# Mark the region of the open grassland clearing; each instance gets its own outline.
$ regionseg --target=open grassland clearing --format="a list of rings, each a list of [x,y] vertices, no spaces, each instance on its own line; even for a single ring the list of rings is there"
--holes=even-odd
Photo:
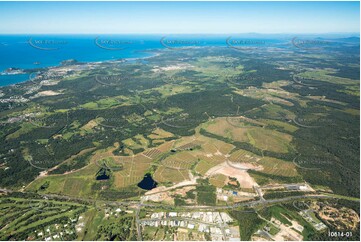
[[[144,176],[144,175],[150,166],[152,161],[151,159],[140,154],[130,157],[118,157],[122,163],[123,165],[122,169],[119,171],[115,171],[114,174],[114,186],[117,188],[126,187],[131,185],[136,184],[142,180]]]
[[[194,88],[190,86],[186,85],[179,85],[171,84],[167,84],[160,87],[152,89],[156,91],[157,91],[161,94],[163,98],[166,97],[182,93],[192,93],[193,90],[194,92]]]
[[[104,220],[105,218],[105,213],[102,209],[92,208],[87,211],[81,215],[84,219],[84,223],[86,227],[87,228],[83,230],[78,232],[78,239],[85,240],[91,240],[95,238],[99,227]]]
[[[80,133],[81,135],[85,135],[87,133],[92,133],[94,132],[94,128],[98,126],[101,121],[101,120],[94,119],[92,120],[91,120],[87,123],[81,127],[80,128]]]
[[[142,149],[146,149],[147,148],[149,144],[149,140],[147,139],[142,135],[139,134],[135,136],[122,141],[123,144],[128,148],[132,150]]]
[[[227,159],[231,162],[237,164],[237,163],[246,164],[248,163],[254,166],[255,167],[259,166],[258,162],[263,158],[261,157],[256,155],[251,152],[244,150],[236,150],[235,152],[231,153],[230,157]]]
[[[144,175],[150,166],[153,158],[146,156],[141,153],[131,156],[118,156],[114,155],[112,151],[116,149],[120,145],[115,143],[115,146],[108,149],[104,152],[100,152],[96,154],[96,155],[92,157],[92,162],[100,167],[104,167],[100,161],[111,158],[113,164],[109,165],[104,165],[112,170],[113,180],[113,184],[115,188],[125,187],[136,184],[141,181]]]
[[[218,118],[214,120],[209,122],[206,127],[207,127],[206,130],[211,133],[237,141],[242,142],[246,142],[248,141],[247,134],[247,129],[237,128],[230,124],[227,118]],[[241,126],[241,123],[238,123],[239,126]]]
[[[340,85],[357,85],[358,87],[359,83],[358,80],[349,79],[349,78],[340,77],[332,75],[333,74],[337,73],[337,71],[332,69],[327,68],[329,69],[318,69],[310,71],[306,71],[297,75],[303,78],[324,82],[327,82]]]
[[[123,96],[118,96],[116,97],[109,97],[98,100],[93,102],[89,102],[81,105],[79,107],[84,109],[95,110],[100,110],[118,107],[126,105],[130,105],[127,98]]]
[[[164,153],[169,151],[173,145],[174,141],[170,141],[161,145],[156,148],[148,149],[136,155],[128,156],[116,156],[111,152],[120,146],[116,142],[115,146],[108,149],[101,153],[98,153],[97,156],[92,158],[92,160],[94,163],[105,158],[110,157],[114,160],[114,164],[119,166],[120,169],[115,169],[113,172],[113,186],[117,189],[126,187],[137,184],[142,180],[144,176],[149,170],[151,166],[157,159],[160,156]],[[145,144],[145,138],[142,136],[136,136],[139,140],[143,138],[143,144]],[[167,163],[170,167],[177,165],[178,159],[176,163]],[[184,155],[180,154],[179,153],[180,157],[189,158]],[[179,174],[174,179],[178,181]],[[186,176],[183,174],[182,179]],[[158,178],[162,179],[160,175]],[[179,164],[183,164],[180,161]],[[154,180],[158,181],[157,179]]]
[[[32,182],[26,189],[30,191],[37,191],[41,192],[62,194],[66,195],[87,197],[92,195],[92,186],[96,181],[96,175],[101,168],[109,169],[113,171],[113,179],[115,187],[122,187],[137,183],[141,180],[145,172],[149,167],[151,159],[139,154],[139,155],[132,157],[124,157],[116,156],[111,152],[119,146],[117,142],[114,147],[98,151],[92,156],[88,165],[78,170],[64,174],[43,176]]]
[[[97,148],[94,147],[92,148],[84,149],[77,154],[73,155],[69,158],[65,160],[57,165],[47,170],[46,175],[52,174],[61,174],[61,173],[65,174],[70,172],[74,172],[78,167],[82,167],[87,164],[88,156],[90,156],[92,151],[93,151]]]
[[[158,182],[168,183],[169,182],[175,183],[179,183],[186,180],[190,180],[189,171],[187,170],[182,169],[182,170],[170,168],[163,166],[159,166],[161,167],[158,167],[154,174],[154,180],[156,180]]]
[[[273,130],[270,130],[262,128],[251,128],[247,134],[249,139],[249,143],[258,148],[262,150],[266,150],[279,153],[287,153],[290,146],[290,144],[292,140],[292,136],[290,135]]]
[[[292,162],[284,161],[283,160],[270,157],[263,157],[263,158],[256,162],[264,168],[260,171],[262,173],[284,177],[295,177],[299,175],[297,171],[296,167]]]
[[[283,90],[269,89],[261,89],[253,87],[254,88],[245,89],[234,91],[234,93],[235,93],[242,96],[249,97],[262,100],[270,103],[274,103],[288,106],[292,106],[295,104],[285,99],[291,99],[291,96],[292,97],[290,93]]]
[[[217,165],[223,162],[222,160],[216,160],[205,156],[200,158],[201,159],[199,163],[196,165],[195,170],[198,173],[203,176],[204,175],[205,175],[208,170]]]
[[[198,148],[202,145],[203,142],[202,142],[195,140],[188,143],[187,143],[183,145],[175,147],[175,149],[180,151],[185,150],[192,150]]]
[[[120,144],[117,142],[112,146],[98,151],[91,157],[90,164],[94,164],[100,168],[102,167],[112,169],[116,169],[117,170],[121,168],[123,164],[122,160],[119,158],[122,156],[117,156],[113,154],[114,151],[119,148]]]
[[[179,139],[175,140],[172,148],[180,147],[191,143],[197,140],[198,141],[199,141],[195,135],[193,136],[186,136]]]
[[[155,148],[153,149],[149,149],[142,153],[142,155],[143,155],[151,159],[155,159],[156,158],[162,153],[159,149]]]
[[[275,126],[275,127],[283,129],[284,131],[291,132],[291,133],[297,131],[299,128],[297,126],[293,125],[289,122],[282,121],[278,120],[266,119],[260,119],[260,121],[270,126]]]
[[[225,78],[221,81],[226,79],[227,77],[237,75],[243,73],[243,68],[245,68],[241,65],[236,65],[232,64],[239,59],[233,57],[217,56],[207,56],[209,57],[204,57],[198,58],[196,62],[192,62],[192,63],[195,67],[194,68],[195,71],[200,72],[202,76],[211,77],[217,77],[221,76]]]
[[[190,151],[187,150],[183,151],[178,151],[169,155],[165,159],[161,160],[154,174],[154,179],[159,182],[167,182],[178,183],[185,180],[190,180],[189,170],[194,166],[198,160],[197,156],[198,156],[199,152],[198,150]]]
[[[195,171],[200,174],[203,175],[210,169],[215,166],[225,161],[227,156],[228,156],[229,152],[234,149],[234,146],[230,144],[225,143],[225,142],[209,138],[205,138],[210,142],[204,144],[201,149],[202,153],[198,156],[199,161],[195,167]],[[203,137],[205,136],[200,136]]]
[[[73,196],[86,197],[92,195],[91,186],[95,180],[95,176],[99,169],[99,167],[93,163],[92,163],[87,166],[83,168],[73,172],[66,174],[55,175],[51,175],[40,177],[36,180],[29,184],[26,190],[31,191],[37,191],[41,193],[53,193]]]
[[[241,128],[247,126],[251,125],[256,126],[262,127],[266,126],[266,124],[258,120],[253,119],[245,117],[246,116],[237,116],[233,117],[227,117],[226,119],[229,124],[235,127]]]
[[[191,152],[185,151],[181,152],[178,152],[175,154],[167,157],[163,160],[161,162],[162,165],[169,168],[180,170],[186,170],[190,169],[195,162],[197,162],[197,157],[193,156]]]
[[[265,104],[261,106],[250,110],[245,112],[246,115],[250,117],[257,117],[257,116],[261,117],[265,117],[268,119],[281,120],[281,121],[294,119],[297,116],[292,112],[290,111],[281,107],[281,106],[274,104]]]
[[[307,98],[312,100],[315,101],[319,101],[332,103],[341,105],[346,106],[347,104],[347,103],[335,100],[329,99],[324,96],[307,96]]]
[[[175,140],[174,142],[174,140],[172,141],[165,142],[165,143],[158,146],[157,149],[163,153],[163,152],[167,152],[172,149],[172,148],[174,145]]]
[[[191,180],[188,171],[193,169],[197,173],[204,175],[207,170],[220,163],[224,162],[225,156],[233,150],[234,146],[221,141],[197,134],[193,136],[183,137],[175,141],[172,146],[170,155],[168,156],[160,162],[154,174],[156,180],[160,182],[165,182],[169,181],[175,183],[185,180]]]
[[[292,136],[288,134],[258,126],[254,126],[255,123],[261,123],[257,121],[251,122],[245,122],[246,118],[240,117],[237,121],[237,117],[232,117],[229,121],[228,118],[218,118],[203,126],[207,132],[230,139],[235,141],[242,142],[246,142],[262,150],[266,150],[274,152],[283,153],[287,153],[290,146],[292,140]]]
[[[211,138],[201,135],[197,134],[197,140],[204,143],[203,144],[200,150],[207,156],[211,157],[216,156],[226,156],[236,147],[233,145],[217,139]]]
[[[194,85],[190,85],[190,83],[187,78],[182,77],[180,78],[175,78],[174,76],[179,72],[181,71],[177,70],[172,70],[166,73],[164,72],[160,75],[158,74],[154,75],[155,80],[156,79],[162,80],[164,81],[163,85],[155,87],[142,91],[141,94],[145,94],[147,95],[153,93],[158,93],[159,96],[156,98],[166,98],[175,95],[183,93],[192,93],[195,89],[194,90]],[[148,102],[151,101],[155,101],[157,100],[151,99],[148,100]],[[145,101],[144,99],[143,102]]]
[[[359,116],[360,115],[360,111],[361,110],[357,109],[348,108],[343,110],[342,111],[355,116]]]
[[[35,129],[39,128],[40,127],[30,122],[23,122],[20,126],[20,128],[14,132],[6,136],[6,139],[14,139],[20,137],[20,136],[29,132]]]
[[[346,86],[345,89],[337,90],[338,92],[342,92],[346,94],[355,96],[359,97],[360,95],[360,90],[358,85],[354,85],[350,86]]]
[[[149,139],[154,140],[159,140],[169,138],[171,138],[175,136],[171,133],[164,130],[160,128],[157,128],[153,130],[151,134],[147,136]]]
[[[293,102],[297,102],[300,106],[305,107],[307,106],[307,100],[298,94],[297,93],[289,92],[282,88],[293,83],[291,81],[279,80],[281,81],[276,81],[269,83],[263,83],[261,88],[253,87],[249,87],[246,89],[240,89],[233,92],[237,94],[265,101],[269,103],[274,103],[291,107],[291,106],[295,106]]]
[[[222,188],[226,183],[228,179],[229,178],[225,175],[221,174],[216,174],[211,176],[210,176],[209,180],[210,184],[219,188]]]

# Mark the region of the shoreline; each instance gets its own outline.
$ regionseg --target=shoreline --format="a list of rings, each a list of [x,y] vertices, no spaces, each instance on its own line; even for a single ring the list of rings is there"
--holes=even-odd
[[[148,53],[152,54],[150,56],[136,57],[130,57],[117,60],[108,60],[98,61],[82,62],[78,62],[68,66],[77,65],[82,65],[111,64],[120,63],[133,62],[139,60],[143,60],[159,56],[162,54],[157,50],[145,50],[143,51],[138,51],[141,52]],[[59,68],[64,67],[64,66],[60,64],[65,61],[71,60],[72,59],[68,59],[66,60],[62,60],[59,65],[45,67],[29,69],[24,69],[18,68],[18,69],[24,71],[21,73],[6,73],[6,70],[0,72],[0,78],[1,76],[10,77],[8,76],[13,77],[24,75],[31,75],[32,71],[30,70],[37,69],[45,70],[47,71]],[[0,89],[4,88],[5,87],[9,87],[26,83],[30,81],[30,79],[28,79],[24,81],[19,81],[19,82],[2,86],[0,84]]]

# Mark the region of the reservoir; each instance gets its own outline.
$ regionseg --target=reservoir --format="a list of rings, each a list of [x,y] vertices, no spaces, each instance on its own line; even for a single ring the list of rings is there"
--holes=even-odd
[[[151,175],[152,174],[147,173],[144,177],[142,181],[138,183],[138,187],[139,187],[146,190],[150,190],[156,187],[158,183],[155,181],[153,179]]]

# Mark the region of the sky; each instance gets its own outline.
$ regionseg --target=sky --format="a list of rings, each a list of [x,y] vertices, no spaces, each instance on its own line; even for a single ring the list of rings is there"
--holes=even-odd
[[[119,34],[201,34],[257,33],[359,33],[360,25],[360,7],[359,2],[0,2],[0,34],[59,34],[63,33],[74,34],[104,34],[108,33]]]

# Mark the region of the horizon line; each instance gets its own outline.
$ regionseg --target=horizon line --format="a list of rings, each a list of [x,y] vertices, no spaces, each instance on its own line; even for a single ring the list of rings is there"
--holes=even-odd
[[[88,33],[0,33],[0,35],[32,35],[30,34],[37,35],[46,35],[44,34],[53,35],[61,35],[59,34],[66,35],[102,35],[106,34],[113,35],[131,34],[138,35],[232,35],[247,34],[251,34],[258,35],[256,34],[269,35],[281,35],[304,34],[315,35],[336,34],[355,34],[360,35],[360,32],[322,32],[318,33],[314,32],[309,33],[307,32],[293,32],[277,33],[273,33],[251,32],[241,32],[235,33],[237,32],[229,33],[141,33],[137,32],[119,33],[107,33],[109,32],[103,33],[90,32]]]

